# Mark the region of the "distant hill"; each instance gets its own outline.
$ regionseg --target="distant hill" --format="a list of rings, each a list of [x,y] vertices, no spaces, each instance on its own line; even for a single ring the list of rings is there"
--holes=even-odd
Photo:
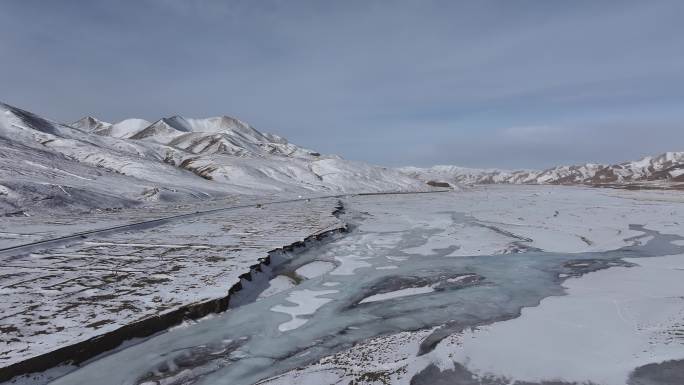
[[[410,176],[419,178],[425,181],[442,182],[461,184],[491,184],[495,183],[514,184],[543,184],[607,186],[613,187],[638,188],[646,187],[661,188],[669,187],[680,188],[684,187],[684,152],[667,152],[656,156],[648,156],[639,160],[607,165],[590,163],[579,165],[559,166],[539,171],[535,170],[516,170],[482,169],[465,168],[456,166],[435,166],[428,168],[404,167],[399,170]]]

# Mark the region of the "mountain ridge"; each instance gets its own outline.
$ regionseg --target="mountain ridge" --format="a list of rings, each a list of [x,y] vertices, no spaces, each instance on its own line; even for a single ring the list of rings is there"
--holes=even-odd
[[[647,156],[635,161],[629,161],[612,164],[605,164],[589,163],[573,165],[562,165],[540,170],[516,170],[468,168],[448,165],[438,165],[427,168],[407,167],[399,168],[405,174],[424,180],[442,180],[446,182],[461,184],[536,184],[575,185],[641,187],[659,187],[684,185],[684,152],[667,152],[654,156]]]
[[[113,124],[88,116],[69,125],[46,119],[31,112],[0,102],[0,154],[4,159],[0,166],[0,213],[63,208],[88,209],[95,207],[117,207],[143,204],[223,197],[236,194],[257,195],[273,194],[286,196],[391,191],[424,191],[430,189],[425,184],[396,170],[343,159],[335,155],[324,155],[298,146],[277,135],[262,133],[242,121],[227,116],[201,119],[176,117],[160,119],[152,123],[139,119],[129,119]],[[137,135],[145,130],[153,131],[160,126],[169,131],[159,134]]]

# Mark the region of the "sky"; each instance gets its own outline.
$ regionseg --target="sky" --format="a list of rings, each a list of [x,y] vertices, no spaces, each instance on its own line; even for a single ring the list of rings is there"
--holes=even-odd
[[[88,114],[112,123],[132,116],[152,121],[165,116],[203,117],[229,115],[248,122],[259,130],[279,134],[294,143],[326,153],[388,166],[451,164],[473,167],[540,168],[571,163],[624,161],[667,151],[684,151],[684,1],[560,1],[550,0],[528,1],[309,1],[287,0],[228,1],[195,0],[73,1],[0,0],[0,100],[58,121],[70,122]]]

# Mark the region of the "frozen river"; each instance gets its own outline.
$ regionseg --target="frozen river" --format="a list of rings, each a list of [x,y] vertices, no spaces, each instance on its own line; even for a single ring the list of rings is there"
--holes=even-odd
[[[350,231],[308,249],[283,256],[233,300],[235,306],[227,312],[171,330],[91,362],[51,383],[56,384],[246,384],[262,383],[285,384],[369,383],[444,384],[570,384],[574,383],[619,384],[675,384],[667,378],[683,374],[678,360],[684,359],[684,238],[679,219],[684,217],[684,205],[676,194],[634,193],[593,189],[522,187],[503,187],[442,194],[347,198],[343,218],[350,226]],[[650,365],[668,361],[670,377],[647,383],[664,370]]]

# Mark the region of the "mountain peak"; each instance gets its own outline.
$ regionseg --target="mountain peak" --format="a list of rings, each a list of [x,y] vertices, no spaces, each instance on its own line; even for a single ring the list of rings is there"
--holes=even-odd
[[[43,118],[31,112],[0,102],[0,107],[5,110],[4,113],[3,119],[14,120],[16,123],[9,123],[16,127],[31,129],[45,133],[60,136],[60,131],[59,124],[53,122]]]
[[[98,119],[92,116],[86,116],[68,125],[69,126],[76,129],[83,130],[88,132],[92,132],[103,129],[103,128],[111,126],[111,123],[105,122]]]

